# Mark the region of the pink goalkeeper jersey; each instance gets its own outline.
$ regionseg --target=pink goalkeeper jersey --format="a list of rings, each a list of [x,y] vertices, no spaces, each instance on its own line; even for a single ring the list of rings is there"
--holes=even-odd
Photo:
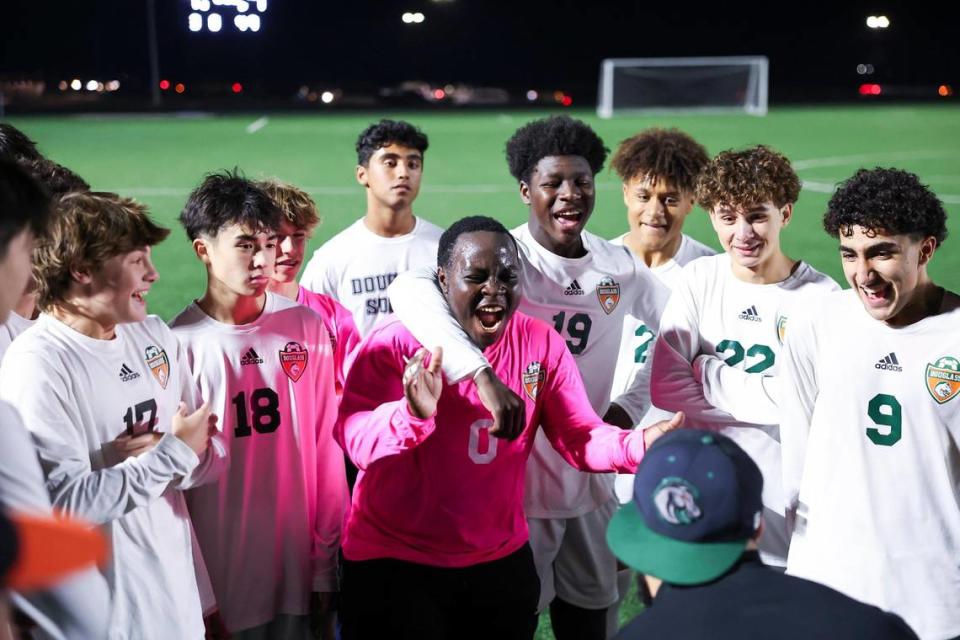
[[[360,470],[343,544],[343,555],[350,560],[389,558],[442,567],[461,567],[499,559],[518,549],[529,537],[522,505],[525,469],[539,423],[553,446],[568,463],[580,470],[633,472],[644,452],[643,433],[606,425],[592,409],[577,368],[562,338],[544,322],[516,312],[499,341],[484,352],[498,377],[526,401],[526,428],[516,440],[508,441],[489,436],[492,417],[479,401],[472,380],[444,386],[435,417],[421,421],[409,413],[401,385],[405,357],[410,359],[421,346],[397,319],[387,320],[369,335],[358,353],[345,388],[334,435]]]
[[[309,308],[315,312],[321,317],[329,335],[334,355],[336,390],[339,396],[342,390],[354,354],[362,339],[350,311],[330,296],[313,292],[300,285],[296,302]]]

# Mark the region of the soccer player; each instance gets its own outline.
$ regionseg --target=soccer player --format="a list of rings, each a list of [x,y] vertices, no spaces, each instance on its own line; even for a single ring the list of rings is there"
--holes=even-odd
[[[788,311],[816,293],[838,289],[835,282],[803,262],[787,257],[780,245],[781,231],[790,223],[801,184],[788,159],[767,146],[719,153],[701,173],[697,185],[697,201],[707,211],[725,253],[696,260],[684,267],[663,316],[652,362],[651,393],[654,405],[667,410],[683,410],[689,417],[691,426],[721,430],[751,455],[764,474],[765,531],[760,540],[760,553],[766,563],[785,567],[788,543],[783,509],[780,448],[778,426],[780,415],[776,400],[777,358]]]
[[[521,249],[522,284],[520,310],[553,326],[564,338],[585,381],[592,408],[609,423],[631,429],[649,408],[648,377],[639,374],[630,390],[610,402],[613,370],[626,317],[638,318],[656,331],[669,292],[648,269],[625,250],[583,230],[596,203],[594,177],[602,167],[607,152],[602,141],[587,124],[562,115],[534,121],[518,129],[508,142],[506,151],[510,171],[519,184],[520,198],[529,208],[528,223],[512,231]],[[530,529],[530,540],[541,583],[541,610],[550,604],[552,626],[558,638],[606,638],[605,610],[617,601],[616,560],[604,541],[606,525],[617,506],[611,474],[583,473],[566,463],[543,434],[537,436],[527,474],[525,507]],[[439,342],[447,356],[444,371],[450,381],[473,375],[481,399],[494,415],[495,429],[511,430],[524,416],[514,408],[514,394],[506,392],[476,345],[455,322],[429,275],[418,272],[418,277],[401,277],[395,286],[394,308],[411,331],[425,343]],[[412,283],[406,294],[400,288]]]
[[[307,193],[293,185],[274,180],[268,180],[257,183],[280,209],[283,215],[278,232],[276,265],[267,291],[286,297],[310,308],[322,318],[334,349],[337,392],[341,392],[349,366],[350,359],[359,344],[361,337],[351,314],[346,308],[330,296],[314,292],[297,283],[297,276],[302,264],[307,242],[320,221],[316,205]]]
[[[362,131],[356,143],[357,156],[356,179],[366,190],[367,209],[364,216],[316,250],[305,269],[301,282],[307,289],[331,296],[352,312],[357,328],[365,336],[376,323],[392,311],[386,289],[397,274],[412,268],[432,266],[442,229],[420,217],[414,216],[412,206],[419,192],[428,140],[420,130],[405,121],[382,120]]]
[[[493,422],[470,381],[445,385],[440,372],[440,350],[434,350],[428,358],[425,349],[396,318],[381,325],[362,343],[344,392],[336,436],[360,470],[344,541],[343,621],[345,638],[532,638],[537,624],[538,581],[523,514],[524,472],[537,433],[543,433],[565,464],[587,471],[634,470],[649,442],[682,422],[682,415],[644,431],[629,431],[604,424],[591,407],[577,367],[563,340],[547,323],[518,312],[518,286],[525,274],[515,241],[501,224],[489,218],[469,217],[454,223],[441,237],[438,258],[438,285],[457,323],[484,352],[496,374],[524,402],[525,419],[503,440],[490,434]]]
[[[321,317],[293,300],[267,292],[277,257],[276,239],[282,212],[257,184],[233,173],[210,174],[191,194],[179,218],[207,275],[207,290],[170,323],[189,358],[193,375],[202,392],[223,416],[222,429],[231,450],[231,466],[218,482],[189,492],[188,503],[224,625],[233,638],[304,638],[310,634],[311,613],[319,626],[336,590],[337,552],[348,498],[342,452],[331,436],[337,412],[333,349]]]
[[[940,200],[913,174],[894,169],[861,170],[841,185],[828,203],[823,226],[838,241],[843,270],[851,289],[822,296],[802,313],[791,315],[781,361],[781,431],[786,499],[795,516],[788,566],[791,574],[821,582],[855,598],[898,613],[926,640],[960,636],[960,483],[960,296],[933,283],[928,273],[929,263],[947,236],[946,213]]]
[[[182,491],[217,474],[224,467],[226,450],[211,435],[216,423],[206,404],[188,415],[188,407],[199,403],[177,339],[158,317],[147,316],[145,298],[158,276],[151,260],[151,248],[167,236],[168,230],[156,225],[139,202],[108,193],[75,193],[61,199],[51,222],[33,257],[41,317],[11,345],[0,367],[0,396],[18,409],[35,442],[52,505],[103,527],[111,541],[111,561],[106,576],[113,602],[109,625],[111,638],[204,638],[200,593],[195,572],[191,526]]]

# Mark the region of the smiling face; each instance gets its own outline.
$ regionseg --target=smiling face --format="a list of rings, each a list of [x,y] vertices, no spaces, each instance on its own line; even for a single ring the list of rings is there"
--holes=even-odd
[[[195,251],[207,266],[210,279],[218,283],[229,292],[239,296],[262,296],[273,274],[277,257],[277,232],[266,229],[253,230],[236,224],[223,227],[214,237],[202,236],[194,241]]]
[[[89,311],[88,315],[102,326],[107,327],[123,323],[141,322],[146,319],[147,312],[146,297],[153,284],[158,280],[159,275],[152,262],[151,247],[142,247],[132,251],[114,256],[106,260],[97,271],[81,276],[84,285],[84,305]]]
[[[491,345],[500,338],[519,301],[516,290],[519,281],[520,267],[516,246],[508,234],[485,231],[477,231],[462,234],[458,237],[448,267],[438,267],[438,277],[452,314],[470,338],[483,349]]]
[[[401,210],[410,207],[418,195],[423,171],[423,154],[416,149],[396,144],[390,144],[376,150],[371,156],[366,166],[358,165],[356,169],[357,181],[367,188],[368,201],[393,210]]]
[[[289,283],[295,281],[303,260],[309,235],[304,229],[299,228],[286,219],[281,224],[276,241],[277,253],[274,272],[272,278],[276,283]]]
[[[893,326],[903,326],[911,323],[925,312],[920,285],[927,283],[926,267],[936,248],[935,237],[915,238],[905,234],[889,235],[883,230],[868,230],[859,225],[840,230],[840,251],[844,273],[849,284],[857,293],[867,313],[875,319]]]
[[[544,247],[556,254],[571,257],[582,249],[581,234],[593,210],[595,202],[595,190],[594,175],[586,158],[579,156],[549,156],[541,159],[531,172],[529,182],[520,182],[521,200],[530,207],[529,227],[534,238]]]
[[[692,191],[683,191],[667,180],[651,176],[638,175],[623,184],[623,192],[624,202],[627,208],[627,218],[630,229],[630,238],[635,246],[645,252],[676,252],[679,248],[684,220],[694,206],[694,195]]]
[[[792,203],[780,208],[771,202],[741,206],[717,205],[710,213],[711,222],[724,249],[730,256],[735,265],[751,271],[760,271],[772,261],[782,256],[780,244],[780,232],[790,221],[792,214]]]

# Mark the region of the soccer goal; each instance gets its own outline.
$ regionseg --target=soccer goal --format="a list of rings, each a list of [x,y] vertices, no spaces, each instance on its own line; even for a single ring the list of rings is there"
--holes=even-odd
[[[601,64],[597,111],[600,118],[610,118],[616,115],[657,112],[693,111],[704,112],[744,111],[752,115],[766,115],[768,103],[768,59],[764,56],[740,56],[734,57],[658,58],[607,58]]]

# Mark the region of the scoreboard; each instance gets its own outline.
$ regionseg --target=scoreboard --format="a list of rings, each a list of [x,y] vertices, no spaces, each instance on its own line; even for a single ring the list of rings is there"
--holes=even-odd
[[[232,30],[243,33],[259,32],[262,16],[267,12],[268,0],[189,0],[189,12],[187,16],[187,26],[190,32],[205,32],[216,33],[226,30]]]

